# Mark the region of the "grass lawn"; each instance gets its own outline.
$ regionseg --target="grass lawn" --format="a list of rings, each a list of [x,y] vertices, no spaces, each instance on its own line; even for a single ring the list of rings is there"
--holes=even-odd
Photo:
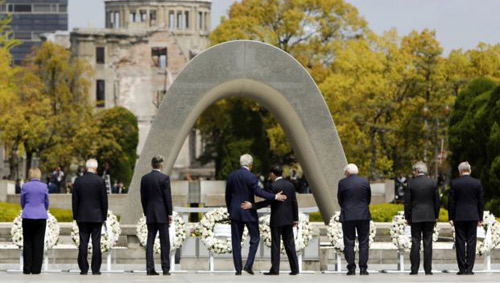
[[[8,203],[0,203],[0,222],[12,222],[19,213],[22,207],[18,204]],[[49,208],[50,213],[60,222],[72,222],[72,211],[65,209]]]

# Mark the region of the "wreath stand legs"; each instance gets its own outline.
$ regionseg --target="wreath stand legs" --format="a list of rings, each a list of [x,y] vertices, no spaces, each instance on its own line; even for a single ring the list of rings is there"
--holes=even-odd
[[[342,266],[341,257],[340,253],[336,252],[335,254],[336,262],[335,267],[335,271],[340,272],[342,271]]]
[[[404,272],[405,268],[404,259],[404,252],[398,251],[399,262],[398,263],[398,271],[400,272]]]
[[[215,259],[213,253],[210,253],[209,256],[209,272],[214,272],[215,270]]]

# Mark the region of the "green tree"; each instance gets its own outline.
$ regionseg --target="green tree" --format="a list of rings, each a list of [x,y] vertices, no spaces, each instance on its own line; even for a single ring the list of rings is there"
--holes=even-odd
[[[101,164],[106,165],[112,179],[123,183],[127,188],[132,178],[137,157],[138,133],[138,122],[136,116],[131,112],[125,108],[121,107],[114,107],[97,113],[97,122],[99,130],[97,135],[92,137],[98,139],[96,156]]]
[[[203,116],[199,119],[197,128],[200,130],[206,141],[205,154],[202,158],[203,162],[215,161],[216,175],[217,179],[226,179],[230,172],[240,167],[239,158],[243,153],[249,153],[253,155],[254,159],[254,172],[266,172],[270,166],[271,153],[269,147],[269,142],[266,135],[264,123],[264,117],[268,116],[267,110],[260,107],[252,101],[239,98],[232,98],[220,101],[218,105],[215,105],[206,110]]]
[[[472,174],[481,179],[485,192],[485,197],[487,201],[487,209],[492,210],[495,214],[499,213],[500,193],[499,187],[500,183],[500,94],[500,86],[494,83],[491,79],[485,78],[480,78],[471,82],[459,95],[452,113],[450,121],[449,138],[450,148],[453,153],[451,159],[451,163],[454,175],[457,175],[456,169],[459,163],[463,161],[469,161],[473,168]]]
[[[74,160],[75,154],[81,144],[74,138],[81,132],[95,132],[92,114],[93,109],[89,102],[88,92],[89,82],[87,78],[92,74],[89,65],[77,59],[71,58],[70,53],[61,46],[46,42],[28,58],[26,66],[17,68],[12,80],[15,85],[15,96],[11,101],[10,108],[2,115],[2,138],[10,149],[10,157],[16,165],[18,152],[25,153],[29,168],[34,157],[40,157],[42,171],[48,172],[59,165],[66,169]],[[17,168],[12,168],[11,174],[17,172]]]

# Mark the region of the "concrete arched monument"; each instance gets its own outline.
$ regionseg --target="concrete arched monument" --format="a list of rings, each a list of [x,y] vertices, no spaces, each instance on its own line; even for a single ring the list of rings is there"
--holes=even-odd
[[[182,145],[199,116],[211,105],[218,100],[234,96],[244,97],[255,101],[266,108],[274,115],[289,139],[312,188],[314,197],[326,223],[338,208],[336,194],[338,182],[343,176],[343,169],[347,163],[339,137],[327,106],[317,86],[306,70],[291,56],[278,48],[264,43],[252,41],[233,41],[215,46],[204,51],[189,62],[175,80],[162,102],[147,139],[134,173],[130,191],[125,203],[126,207],[121,217],[123,223],[135,224],[142,214],[139,189],[141,176],[150,171],[150,160],[156,153],[166,156],[165,167],[166,174],[170,172]]]

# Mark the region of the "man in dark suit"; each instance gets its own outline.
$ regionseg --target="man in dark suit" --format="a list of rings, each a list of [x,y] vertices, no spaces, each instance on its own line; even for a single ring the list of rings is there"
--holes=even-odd
[[[344,252],[347,263],[348,275],[355,275],[355,271],[356,267],[354,250],[356,233],[357,231],[359,246],[359,266],[361,275],[368,275],[367,265],[369,254],[369,240],[371,213],[370,215],[369,205],[371,201],[371,190],[370,185],[367,179],[358,176],[358,167],[354,164],[348,164],[344,170],[345,178],[339,181],[337,198],[341,209],[340,220],[342,227],[344,238]]]
[[[405,192],[405,217],[407,222],[411,227],[412,245],[410,253],[411,269],[411,275],[418,274],[420,262],[420,244],[423,236],[424,258],[424,270],[426,275],[432,275],[432,239],[434,228],[438,220],[440,207],[439,192],[435,181],[425,176],[427,172],[427,167],[425,163],[421,162],[417,162],[413,167],[413,172],[415,177],[410,180],[408,185],[407,192]]]
[[[151,162],[153,170],[142,177],[140,190],[141,194],[141,201],[144,215],[146,216],[146,220],[148,231],[146,254],[146,265],[147,275],[159,275],[155,270],[153,248],[155,239],[158,232],[159,232],[161,251],[161,263],[163,275],[170,275],[170,263],[169,258],[170,252],[169,229],[169,225],[172,221],[172,206],[171,189],[169,176],[162,173],[164,158],[159,155],[154,157]]]
[[[78,264],[82,275],[87,275],[89,267],[87,259],[87,248],[90,236],[92,237],[92,246],[93,250],[91,266],[92,273],[99,276],[102,259],[101,250],[100,246],[102,225],[107,220],[108,202],[107,192],[104,180],[96,174],[98,166],[96,159],[91,159],[86,162],[87,171],[83,176],[76,178],[73,188],[72,199],[73,219],[78,223],[80,241],[78,259]]]
[[[268,200],[278,200],[282,201],[286,200],[286,196],[281,193],[273,194],[264,191],[259,187],[257,177],[251,173],[253,162],[252,155],[245,154],[240,157],[241,168],[232,172],[229,176],[226,185],[225,199],[229,215],[230,213],[232,240],[232,248],[233,260],[236,272],[236,275],[241,275],[242,268],[241,249],[241,241],[244,228],[246,226],[250,235],[250,246],[246,264],[243,270],[250,274],[254,274],[252,269],[260,238],[258,223],[258,218],[256,210],[246,210],[241,208],[241,204],[247,201],[253,204],[255,203],[254,194]]]
[[[264,275],[279,275],[281,238],[283,238],[284,247],[289,260],[291,270],[290,275],[297,275],[299,272],[298,265],[298,261],[295,248],[293,229],[298,223],[298,208],[294,185],[289,181],[282,178],[283,170],[280,165],[273,165],[270,171],[270,177],[273,182],[269,188],[272,193],[282,192],[288,197],[284,202],[267,200],[259,202],[255,204],[255,209],[259,209],[266,206],[271,205],[271,216],[270,220],[271,236],[271,258],[272,266],[269,272],[264,273]],[[252,209],[252,204],[248,201],[240,206],[245,209]]]
[[[470,176],[471,172],[471,165],[467,162],[461,162],[458,167],[460,177],[452,181],[450,190],[449,201],[449,218],[450,224],[455,226],[455,243],[458,267],[459,267],[458,275],[473,274],[473,269],[475,260],[476,246],[477,226],[482,226],[482,220],[484,207],[483,194],[483,189],[480,181]]]

